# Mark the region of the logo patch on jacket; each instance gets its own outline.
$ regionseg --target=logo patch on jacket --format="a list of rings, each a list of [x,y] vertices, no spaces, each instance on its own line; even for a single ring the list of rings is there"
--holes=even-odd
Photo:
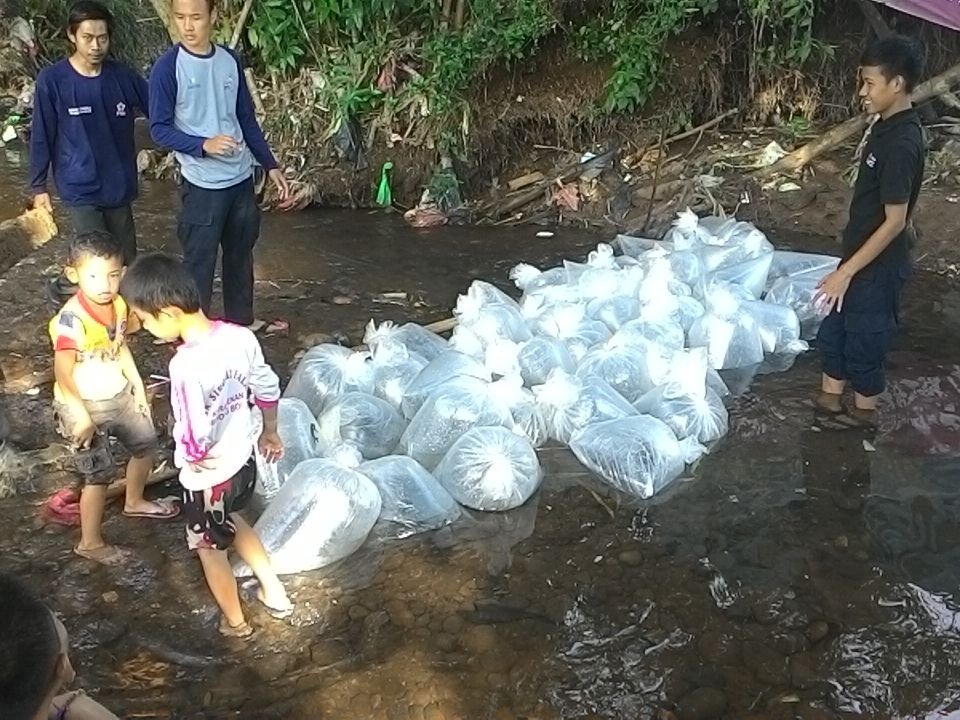
[[[873,168],[876,166],[877,160],[876,156],[872,152],[868,154],[865,163],[868,167]]]
[[[116,106],[116,117],[126,117],[127,113],[127,109],[125,103],[119,102]]]

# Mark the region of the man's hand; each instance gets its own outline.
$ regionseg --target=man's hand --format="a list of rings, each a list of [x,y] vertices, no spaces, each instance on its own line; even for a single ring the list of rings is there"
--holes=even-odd
[[[203,150],[205,154],[213,156],[227,156],[232,154],[238,150],[239,144],[234,138],[227,135],[218,135],[203,141]]]
[[[260,436],[258,444],[261,454],[268,463],[272,463],[277,461],[282,458],[284,451],[282,440],[276,432],[270,432],[264,431]]]
[[[817,285],[818,291],[814,299],[815,306],[822,311],[824,315],[830,314],[835,306],[838,312],[842,310],[843,300],[853,277],[841,266],[820,280]]]
[[[268,176],[271,181],[277,190],[280,202],[278,207],[282,210],[288,209],[292,204],[293,199],[288,181],[282,171],[278,167],[269,171]]]
[[[86,448],[90,446],[97,429],[95,425],[87,412],[85,410],[82,415],[78,417],[73,429],[73,440],[79,448]]]
[[[43,192],[35,194],[33,201],[33,209],[42,209],[52,214],[53,212],[53,207],[49,193]]]

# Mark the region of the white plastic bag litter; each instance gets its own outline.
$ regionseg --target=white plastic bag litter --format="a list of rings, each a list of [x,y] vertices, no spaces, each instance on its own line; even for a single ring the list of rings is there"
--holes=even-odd
[[[542,302],[554,302],[564,300],[576,300],[576,290],[567,285],[566,272],[563,267],[552,268],[544,272],[531,265],[524,263],[520,263],[511,270],[510,277],[523,294],[522,302],[530,298],[537,298]]]
[[[395,409],[399,411],[408,386],[427,365],[427,360],[420,355],[410,353],[405,344],[379,344],[373,352],[372,389],[374,396],[386,401]]]
[[[646,341],[631,341],[622,337],[612,339],[603,345],[595,347],[585,355],[578,366],[577,374],[582,380],[591,377],[601,378],[629,402],[635,402],[642,395],[655,387],[657,383],[651,376],[648,356],[663,350]]]
[[[460,295],[454,313],[458,320],[458,326],[472,331],[485,345],[500,339],[516,342],[525,342],[531,338],[531,334],[517,305],[497,304],[484,305],[478,296]]]
[[[448,382],[434,391],[416,414],[401,439],[400,446],[403,452],[416,460],[429,470],[434,469],[455,440],[472,428],[487,426],[501,426],[512,429],[515,423],[509,408],[496,400],[489,390],[489,383],[473,378],[461,377],[455,382]]]
[[[714,238],[708,229],[701,227],[698,216],[688,208],[678,213],[670,229],[663,240],[670,245],[675,251],[684,251],[695,250]]]
[[[298,398],[306,403],[315,416],[319,416],[329,401],[347,392],[371,392],[373,385],[372,369],[370,353],[354,351],[337,345],[325,344],[309,349],[299,363],[284,393],[284,397]]]
[[[704,444],[718,440],[726,434],[728,429],[728,414],[721,398],[701,382],[701,389],[699,393],[687,390],[677,383],[672,383],[658,387],[642,397],[635,405],[639,412],[657,418],[669,426],[679,440],[692,438]]]
[[[419,533],[436,529],[454,522],[461,514],[460,508],[452,497],[429,472],[413,459],[405,456],[391,455],[364,463],[358,467],[359,472],[371,479],[379,490],[382,500],[379,526],[386,526],[374,531],[379,538],[404,538]]]
[[[256,523],[254,529],[269,554],[273,569],[281,575],[305,572],[331,564],[351,554],[362,545],[380,515],[381,499],[379,490],[367,477],[330,459],[310,459],[299,464]],[[251,574],[248,567],[241,565],[235,568],[235,574],[242,577]]]
[[[586,311],[587,316],[594,320],[604,323],[611,332],[615,332],[622,326],[637,318],[640,313],[640,302],[636,297],[620,296],[615,296],[604,298],[599,298],[591,301],[587,304]]]
[[[576,366],[566,346],[561,340],[551,337],[536,337],[520,349],[518,356],[519,371],[524,383],[528,387],[544,384],[551,371],[559,369],[571,374],[575,372]]]
[[[395,449],[406,426],[403,416],[386,401],[365,393],[351,392],[331,401],[318,419],[319,429],[319,444],[323,452],[329,455],[336,447],[345,444],[355,447],[364,459],[371,460],[390,454]]]
[[[429,362],[447,350],[447,341],[435,333],[415,323],[407,323],[401,326],[389,321],[384,322],[377,326],[372,319],[367,326],[363,341],[372,350],[376,350],[377,346],[386,343],[399,343],[406,347],[412,357],[418,355]]]
[[[628,401],[607,383],[598,377],[581,377],[571,375],[561,370],[552,371],[544,384],[533,388],[534,394],[542,410],[550,438],[568,445],[572,435],[589,424],[636,415],[637,411]]]
[[[536,452],[527,439],[501,427],[479,427],[466,432],[451,446],[436,470],[436,478],[458,502],[469,508],[485,511],[506,511],[523,505],[538,488],[542,479],[542,470]]]
[[[741,302],[734,287],[717,283],[707,291],[707,301],[708,313],[694,322],[687,336],[690,347],[707,347],[710,366],[716,369],[729,369],[745,367],[763,362],[764,350],[756,320],[741,309]]]
[[[694,461],[702,455],[704,448],[693,439],[678,441],[673,432],[665,423],[648,415],[636,416],[596,423],[588,425],[573,437],[570,444],[572,450],[584,465],[604,478],[614,487],[626,493],[645,499],[651,497],[674,481],[683,473],[686,464]]]
[[[466,296],[477,302],[482,306],[499,305],[510,307],[519,311],[519,305],[516,300],[501,290],[490,283],[480,280],[474,280],[469,287],[467,291]]]
[[[308,406],[301,400],[294,398],[282,398],[278,405],[278,433],[284,445],[284,453],[280,460],[275,462],[266,462],[256,447],[257,474],[256,493],[262,500],[268,501],[272,499],[286,482],[298,464],[308,459],[320,457],[322,453],[319,443],[319,426]]]
[[[682,350],[685,343],[684,331],[681,325],[671,319],[651,320],[641,320],[626,323],[615,333],[616,342],[622,344],[635,344],[641,341],[658,345],[668,350]]]
[[[801,327],[799,319],[795,311],[790,307],[757,301],[742,303],[742,310],[751,316],[757,323],[765,352],[781,354],[798,354],[809,349],[808,344],[801,339]]]
[[[818,275],[818,279],[835,270],[839,263],[839,257],[801,252],[774,250],[772,262],[768,277],[770,282],[783,277],[792,277],[809,273]]]
[[[491,373],[478,360],[457,351],[448,350],[429,363],[413,380],[406,388],[406,393],[401,403],[404,416],[408,419],[412,419],[433,391],[457,377],[471,377],[485,381],[491,380]]]
[[[773,253],[765,253],[757,257],[735,264],[722,267],[714,271],[711,279],[730,283],[747,289],[755,299],[760,299],[766,287],[768,275],[773,257]]]
[[[529,390],[523,387],[523,382],[519,375],[508,375],[490,384],[489,391],[497,402],[503,404],[509,409],[514,422],[514,431],[524,435],[535,448],[544,445],[548,438],[548,434],[545,417],[533,393]]]

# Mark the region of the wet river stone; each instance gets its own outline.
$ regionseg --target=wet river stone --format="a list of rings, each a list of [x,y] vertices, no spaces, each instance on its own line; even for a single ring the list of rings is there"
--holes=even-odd
[[[725,693],[720,689],[708,687],[703,687],[695,690],[684,697],[677,705],[677,714],[680,720],[719,720],[723,715],[727,706],[727,699]]]
[[[822,620],[817,620],[810,624],[807,628],[805,632],[807,638],[811,644],[815,644],[826,638],[830,631],[828,623]]]

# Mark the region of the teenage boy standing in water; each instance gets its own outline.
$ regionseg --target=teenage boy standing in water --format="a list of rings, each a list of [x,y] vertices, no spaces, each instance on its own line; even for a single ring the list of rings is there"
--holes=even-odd
[[[257,121],[238,55],[211,40],[217,13],[215,0],[171,0],[171,13],[182,40],[157,60],[150,77],[151,135],[158,144],[175,152],[182,172],[181,207],[178,219],[178,236],[184,255],[184,262],[200,289],[202,310],[209,314],[218,253],[222,249],[222,265],[224,320],[256,329],[263,324],[256,321],[253,308],[253,249],[260,232],[260,215],[253,184],[254,160],[262,166],[279,192],[281,203],[288,201],[291,190],[266,141]]]
[[[843,239],[843,257],[839,267],[820,282],[818,297],[828,315],[820,328],[817,340],[822,361],[822,384],[816,402],[817,409],[853,427],[875,427],[877,400],[885,388],[885,360],[898,328],[901,290],[912,269],[910,251],[914,237],[910,222],[923,180],[926,149],[920,120],[910,97],[924,70],[924,51],[918,42],[903,36],[891,36],[874,41],[861,58],[859,93],[867,112],[879,115],[863,152]],[[854,406],[846,410],[841,399],[847,382],[853,387]]]
[[[30,143],[30,184],[34,197],[34,206],[52,212],[52,203],[47,187],[48,172],[52,169],[61,200],[68,209],[75,234],[103,231],[109,233],[122,248],[124,265],[130,264],[138,251],[131,204],[138,194],[134,124],[136,111],[147,114],[148,94],[146,81],[129,67],[108,58],[114,18],[104,5],[93,0],[80,0],[70,8],[66,33],[74,48],[72,55],[43,70],[37,80]],[[76,287],[62,275],[51,284],[50,296],[61,303],[76,293]]]

